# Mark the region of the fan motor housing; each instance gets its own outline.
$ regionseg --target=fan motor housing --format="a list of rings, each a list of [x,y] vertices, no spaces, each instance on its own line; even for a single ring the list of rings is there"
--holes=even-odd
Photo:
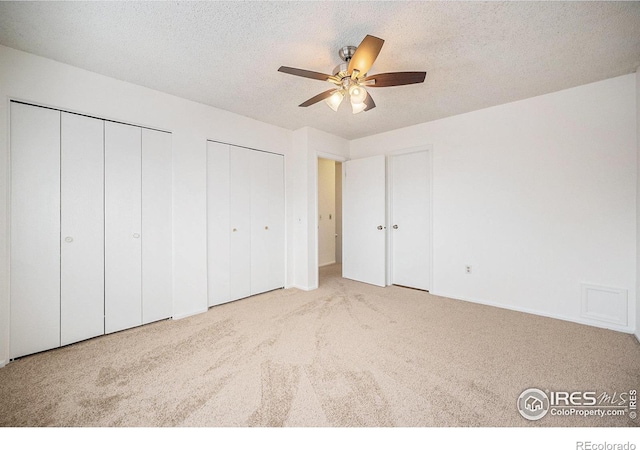
[[[355,53],[358,47],[350,46],[344,46],[338,52],[339,56],[344,62],[336,66],[333,70],[333,75],[340,78],[344,78],[348,73],[348,66],[349,62]]]

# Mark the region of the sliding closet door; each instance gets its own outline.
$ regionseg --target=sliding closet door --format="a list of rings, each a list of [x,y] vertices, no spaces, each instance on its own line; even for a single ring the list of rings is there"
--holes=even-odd
[[[141,236],[141,128],[112,122],[105,122],[105,332],[110,333],[142,324]]]
[[[62,113],[61,122],[61,269],[61,346],[104,334],[104,227],[103,176],[104,140],[103,133],[104,121],[74,114]]]
[[[392,283],[409,287],[426,290],[430,290],[430,263],[431,259],[430,238],[430,163],[427,151],[394,156],[391,160],[391,223],[392,252],[391,265]]]
[[[251,295],[251,166],[251,151],[243,148],[230,146],[230,228],[230,243],[229,264],[230,278],[229,282],[230,300],[234,300]]]
[[[230,301],[230,240],[231,230],[230,226],[229,209],[230,178],[229,161],[230,156],[229,145],[213,142],[207,142],[207,234],[208,286],[208,306],[213,306]]]
[[[343,277],[380,286],[386,286],[386,174],[385,155],[348,161],[344,163],[345,178],[343,186]]]
[[[269,275],[269,266],[271,262],[269,252],[269,239],[273,231],[270,227],[269,201],[271,196],[269,190],[269,178],[271,154],[258,151],[251,151],[251,295],[270,290]]]
[[[278,289],[284,287],[285,281],[285,226],[284,179],[284,157],[280,155],[269,154],[267,167],[269,176],[268,192],[269,200],[268,223],[268,238],[266,247],[268,258],[268,262],[266,268],[268,272],[268,290]]]
[[[11,235],[10,314],[10,357],[13,358],[60,346],[60,115],[58,111],[15,103],[11,103],[10,118],[11,156]]]
[[[172,313],[172,196],[172,137],[170,133],[147,129],[142,129],[142,274],[142,322],[147,323],[171,317]]]

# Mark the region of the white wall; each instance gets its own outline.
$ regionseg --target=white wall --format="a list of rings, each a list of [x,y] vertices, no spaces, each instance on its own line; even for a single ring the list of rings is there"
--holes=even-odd
[[[336,262],[336,197],[336,174],[335,161],[321,158],[318,161],[318,259],[319,266],[331,264]]]
[[[288,211],[287,222],[287,227],[293,235],[292,244],[287,247],[288,259],[291,263],[288,267],[288,277],[290,284],[286,287],[296,287],[302,289],[309,289],[309,253],[308,249],[309,231],[309,215],[311,214],[309,200],[309,179],[313,178],[310,167],[310,158],[308,148],[308,128],[303,128],[293,132],[292,141],[292,150],[290,156],[285,162],[286,196],[289,200],[291,207]]]
[[[0,190],[2,205],[0,212],[0,355],[0,366],[6,361],[8,353],[9,319],[8,285],[9,161],[8,110],[9,98],[119,121],[171,131],[173,135],[173,168],[174,292],[174,317],[180,317],[207,310],[206,225],[206,140],[211,139],[283,154],[287,160],[293,132],[204,105],[93,73],[23,52],[0,46],[0,170],[3,175]]]
[[[433,144],[433,293],[602,326],[581,316],[581,282],[628,290],[628,326],[611,326],[622,331],[635,331],[636,313],[636,156],[636,75],[631,74],[563,91],[350,141],[350,157],[354,159],[427,144]],[[466,264],[473,266],[473,274],[464,274]]]

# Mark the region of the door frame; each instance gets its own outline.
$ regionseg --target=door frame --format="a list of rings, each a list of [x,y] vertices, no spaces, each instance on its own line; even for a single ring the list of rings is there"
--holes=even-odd
[[[427,152],[429,164],[429,169],[428,173],[429,179],[429,262],[430,292],[434,292],[434,279],[433,275],[434,271],[433,226],[433,145],[427,144],[419,146],[401,149],[387,153],[387,206],[388,204],[386,222],[387,232],[387,285],[393,285],[393,233],[390,232],[393,222],[393,157],[414,153]]]
[[[319,265],[318,261],[319,247],[318,228],[319,224],[318,215],[319,198],[318,161],[319,158],[331,160],[338,162],[343,163],[351,159],[339,155],[318,151],[316,151],[313,160],[313,186],[315,192],[313,198],[314,202],[313,207],[313,217],[312,221],[313,231],[311,237],[313,241],[309,247],[312,252],[310,256],[311,267],[310,268],[310,272],[315,274],[315,279],[311,284],[310,289],[317,289],[319,286]],[[344,185],[344,164],[342,170],[342,180]]]

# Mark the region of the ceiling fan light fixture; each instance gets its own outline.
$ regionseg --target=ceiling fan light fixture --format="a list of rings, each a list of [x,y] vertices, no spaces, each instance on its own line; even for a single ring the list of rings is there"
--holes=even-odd
[[[373,87],[378,88],[423,83],[427,72],[392,72],[369,75],[369,71],[380,53],[384,40],[367,34],[358,47],[346,46],[340,49],[339,55],[343,62],[334,68],[333,75],[285,66],[281,66],[277,71],[306,78],[329,82],[337,86],[315,96],[300,104],[299,107],[307,107],[323,100],[336,112],[347,94],[349,95],[352,108],[354,114],[373,109],[376,105],[366,88]]]
[[[349,93],[352,104],[362,104],[365,100],[367,95],[367,91],[363,87],[358,84],[352,84],[349,89]]]
[[[366,103],[362,102],[363,103],[354,103],[352,100],[351,104],[352,106],[352,110],[353,114],[357,114],[365,110],[367,106]]]
[[[327,105],[333,110],[337,112],[338,109],[345,96],[344,92],[341,90],[339,90],[335,92],[326,100]]]

